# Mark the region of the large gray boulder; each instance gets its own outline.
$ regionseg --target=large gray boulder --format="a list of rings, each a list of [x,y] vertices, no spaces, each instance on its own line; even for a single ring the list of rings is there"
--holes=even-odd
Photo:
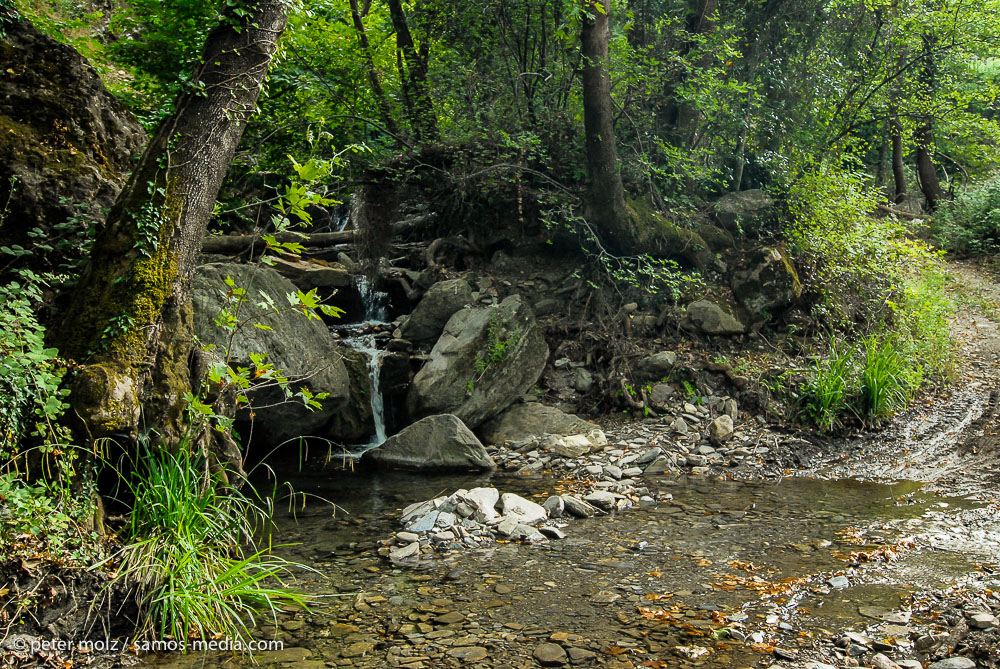
[[[734,193],[728,193],[715,202],[713,206],[713,215],[717,223],[723,228],[732,233],[757,227],[766,221],[773,213],[773,199],[766,193],[758,188]]]
[[[272,385],[247,393],[254,411],[253,439],[273,444],[301,436],[316,435],[329,436],[325,429],[330,419],[345,407],[349,399],[349,380],[343,353],[323,323],[288,308],[287,294],[297,291],[294,285],[271,268],[230,263],[211,263],[199,267],[194,282],[195,333],[203,345],[207,346],[210,359],[221,359],[227,355],[233,366],[251,367],[250,354],[268,354],[265,360],[291,380],[293,391],[305,386],[313,393],[329,393],[319,410],[312,411],[300,400],[286,398],[282,390]],[[228,275],[238,287],[246,289],[248,301],[241,306],[237,319],[244,324],[233,334],[213,322],[226,305],[229,289],[225,281]],[[279,311],[261,306],[263,293],[267,295]],[[250,419],[250,410],[244,409],[237,415],[237,419]]]
[[[516,441],[547,434],[563,435],[587,434],[600,428],[574,415],[565,413],[556,408],[533,402],[515,404],[493,419],[484,424],[479,430],[485,443],[496,444],[508,441]]]
[[[473,301],[472,289],[464,278],[437,282],[430,287],[401,328],[401,338],[419,343],[435,341],[441,334],[448,320],[458,311]]]
[[[407,397],[407,407],[412,417],[443,413],[452,413],[473,429],[501,412],[532,388],[543,371],[549,351],[530,309],[520,297],[515,295],[507,298],[498,306],[462,309],[449,319],[442,334],[431,351],[427,362],[415,376]]]
[[[75,258],[84,244],[74,242],[104,219],[103,210],[113,203],[147,138],[141,126],[115,97],[106,90],[99,75],[75,49],[41,34],[25,18],[3,23],[0,41],[0,208],[7,209],[0,231],[0,245],[29,247],[33,253],[23,259],[44,270]],[[44,251],[30,234],[37,227],[52,250]]]
[[[399,469],[428,472],[478,470],[487,471],[494,469],[495,465],[483,446],[473,433],[457,416],[447,414],[429,416],[414,423],[387,439],[385,443],[363,454],[361,463],[385,469]]]
[[[363,352],[345,347],[338,349],[343,356],[349,380],[349,400],[340,411],[333,415],[324,432],[324,436],[335,437],[339,442],[350,443],[367,443],[375,433],[375,427],[371,401],[372,385],[369,370],[370,358]]]

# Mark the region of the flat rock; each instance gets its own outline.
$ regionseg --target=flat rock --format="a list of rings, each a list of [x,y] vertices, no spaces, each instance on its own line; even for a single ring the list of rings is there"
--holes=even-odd
[[[574,415],[566,413],[556,408],[535,402],[514,404],[497,416],[480,427],[479,431],[484,443],[496,444],[508,441],[519,441],[535,436],[541,436],[546,434],[565,435],[587,434],[598,427]]]
[[[488,657],[488,653],[486,649],[478,646],[466,646],[449,649],[447,653],[450,657],[453,657],[464,663],[469,663],[482,661]]]
[[[605,491],[595,491],[585,496],[584,501],[593,506],[601,509],[608,512],[614,508],[616,499],[613,493]]]
[[[591,505],[576,497],[568,495],[561,496],[564,503],[565,509],[568,514],[577,517],[590,517],[596,514],[596,509]]]
[[[517,495],[513,493],[505,493],[501,495],[500,500],[502,515],[506,517],[515,517],[521,523],[530,525],[543,521],[548,517],[544,508],[540,505]]]
[[[542,666],[561,666],[567,663],[568,659],[566,651],[560,645],[552,643],[546,642],[540,644],[535,647],[533,654],[534,659]]]
[[[929,669],[976,669],[976,662],[969,658],[956,656],[940,660],[935,662],[930,665]]]

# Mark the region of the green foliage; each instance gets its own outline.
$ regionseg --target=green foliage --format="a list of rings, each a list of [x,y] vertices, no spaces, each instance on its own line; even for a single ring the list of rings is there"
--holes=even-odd
[[[517,346],[524,334],[519,326],[508,328],[498,313],[494,312],[490,317],[487,329],[487,341],[484,349],[478,353],[475,363],[475,367],[481,378],[489,368],[502,364],[512,349]]]
[[[892,338],[881,339],[871,334],[863,342],[863,365],[860,376],[860,396],[858,402],[859,414],[864,417],[879,420],[889,418],[897,409],[904,408],[920,384],[920,367],[911,364],[905,359],[906,351],[900,349]]]
[[[929,225],[929,233],[933,241],[942,248],[963,255],[981,255],[995,253],[1000,247],[1000,177],[995,176],[977,186],[961,192],[953,200],[942,202],[934,214]]]
[[[250,635],[249,627],[261,610],[276,614],[280,605],[304,605],[305,595],[288,588],[282,580],[297,566],[256,547],[266,537],[270,521],[263,504],[230,487],[223,489],[222,472],[214,472],[203,455],[192,452],[191,442],[184,442],[175,454],[143,443],[131,475],[124,478],[134,500],[124,533],[126,544],[119,555],[120,565],[117,580],[135,593],[144,626],[139,633],[158,639],[213,638],[217,635],[246,641]],[[196,414],[192,420],[193,434],[203,422]]]
[[[850,386],[853,382],[854,368],[853,359],[855,352],[853,347],[846,347],[837,344],[836,340],[831,340],[830,350],[827,359],[814,359],[812,368],[796,399],[799,417],[815,424],[822,432],[830,430],[839,425],[842,414],[847,412]]]
[[[793,218],[786,233],[806,290],[820,297],[817,316],[826,318],[832,327],[850,326],[853,322],[873,322],[885,317],[889,301],[895,299],[904,276],[930,266],[935,255],[927,245],[908,237],[902,224],[893,218],[878,218],[872,215],[880,198],[878,194],[865,185],[865,175],[821,164],[808,170],[790,190],[788,205]]]
[[[22,281],[0,286],[0,457],[10,457],[14,455],[21,440],[31,435],[47,445],[60,444],[67,434],[58,422],[67,405],[64,400],[69,391],[60,388],[64,369],[57,357],[58,352],[44,345],[44,329],[37,320],[32,306],[41,299],[42,278],[26,270],[21,273]]]

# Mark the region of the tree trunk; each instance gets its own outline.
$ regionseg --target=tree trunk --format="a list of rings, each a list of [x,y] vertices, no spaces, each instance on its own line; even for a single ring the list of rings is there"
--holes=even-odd
[[[933,118],[927,114],[914,136],[916,148],[915,155],[918,179],[921,190],[925,196],[928,207],[933,210],[941,199],[947,198],[945,191],[941,188],[936,166],[933,162]],[[937,38],[928,32],[922,35],[922,63],[919,81],[919,88],[925,103],[931,102],[936,90],[937,64],[934,55]]]
[[[418,52],[413,39],[400,0],[388,0],[390,15],[396,35],[397,53],[401,53],[406,66],[406,76],[402,83],[412,104],[410,111],[412,129],[418,142],[432,142],[437,140],[439,136],[436,117],[427,82],[427,54]]]
[[[382,120],[388,130],[394,135],[398,135],[399,131],[383,90],[379,74],[374,62],[367,33],[364,25],[362,13],[357,0],[350,0],[351,9],[354,26],[359,37],[359,41],[369,81],[376,99]]]
[[[905,165],[903,157],[903,150],[902,129],[897,115],[893,113],[890,123],[891,147],[891,156],[892,170],[894,181],[894,202],[899,205],[905,200],[907,187]]]
[[[581,38],[583,61],[582,75],[584,116],[589,187],[588,201],[589,217],[604,234],[606,247],[615,252],[626,253],[634,250],[635,236],[625,201],[615,137],[610,78],[607,68],[610,33],[609,18],[610,0],[587,0],[582,18]]]
[[[186,392],[198,393],[201,380],[191,373],[198,352],[193,342],[191,284],[202,242],[220,187],[246,125],[252,115],[287,19],[288,7],[284,0],[260,0],[228,4],[216,28],[206,38],[201,64],[171,116],[162,121],[99,234],[60,333],[63,353],[83,365],[71,387],[71,403],[91,439],[111,435],[134,437],[140,429],[148,430],[163,447],[174,447],[182,437]]]
[[[921,190],[925,197],[928,205],[931,210],[935,209],[939,201],[948,197],[946,192],[941,187],[937,168],[932,159],[933,145],[932,129],[930,125],[923,125],[918,129],[915,137],[916,147],[916,160],[917,172]]]

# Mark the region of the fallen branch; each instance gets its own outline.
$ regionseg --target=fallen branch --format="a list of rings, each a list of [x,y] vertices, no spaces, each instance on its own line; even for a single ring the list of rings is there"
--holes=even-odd
[[[932,217],[921,214],[915,214],[893,208],[881,203],[877,203],[876,206],[879,211],[895,215],[901,218],[912,220],[916,220],[918,219],[928,223],[932,220]]]

